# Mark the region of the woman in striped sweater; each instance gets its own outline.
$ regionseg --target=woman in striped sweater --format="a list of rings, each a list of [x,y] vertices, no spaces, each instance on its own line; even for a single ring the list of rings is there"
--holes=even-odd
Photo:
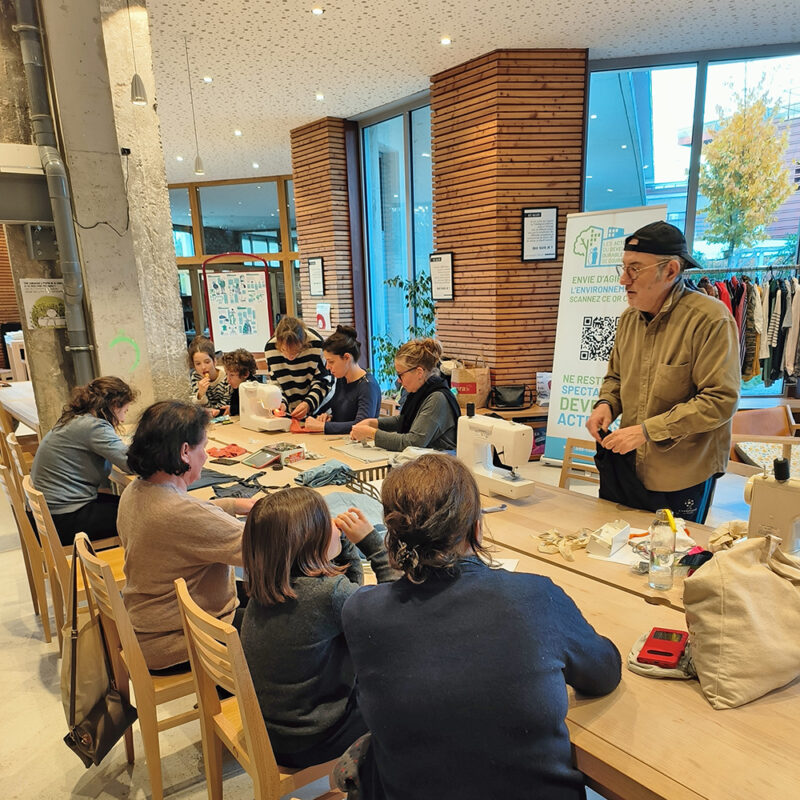
[[[316,412],[331,391],[332,379],[325,366],[322,350],[322,338],[315,331],[308,329],[300,319],[286,316],[279,322],[274,335],[265,345],[265,356],[270,380],[280,386],[287,409],[293,418],[301,420]]]

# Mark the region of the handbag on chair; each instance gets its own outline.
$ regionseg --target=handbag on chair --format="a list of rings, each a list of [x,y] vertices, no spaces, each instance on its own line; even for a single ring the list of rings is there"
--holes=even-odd
[[[77,571],[80,560],[74,545],[71,565],[69,621],[65,626],[61,679],[61,692],[69,729],[64,741],[79,757],[87,768],[100,762],[137,718],[137,711],[117,690],[99,615],[94,605],[85,575],[84,580],[88,604],[88,614],[82,614],[82,623],[79,627],[77,593]]]

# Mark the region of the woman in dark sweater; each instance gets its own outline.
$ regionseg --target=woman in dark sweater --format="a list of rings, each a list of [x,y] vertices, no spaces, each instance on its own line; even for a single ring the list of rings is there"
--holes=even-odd
[[[353,668],[342,631],[341,612],[344,603],[364,581],[356,545],[367,555],[379,581],[395,579],[398,575],[389,566],[383,540],[359,510],[352,508],[333,522],[323,498],[312,489],[297,486],[258,500],[247,519],[242,544],[249,599],[241,629],[241,640],[277,762],[282,766],[302,768],[340,756],[367,729],[355,703]]]
[[[365,419],[353,426],[350,438],[360,441],[373,438],[377,447],[399,452],[409,446],[433,448],[439,450],[455,450],[457,425],[460,411],[457,401],[439,373],[438,367],[442,354],[441,346],[432,338],[411,340],[400,346],[395,356],[395,369],[399,380],[408,393],[399,415]]]
[[[316,432],[323,431],[327,434],[348,434],[354,425],[363,419],[375,417],[379,413],[381,392],[378,384],[374,377],[358,364],[361,348],[355,328],[339,325],[333,335],[326,339],[322,346],[326,367],[336,380],[334,396],[323,406],[318,416],[306,418],[305,430]]]
[[[371,743],[360,769],[363,800],[456,800],[487,798],[557,800],[578,800],[584,797],[583,777],[573,766],[566,720],[568,684],[584,694],[595,696],[613,691],[620,679],[620,656],[614,644],[594,631],[569,597],[546,577],[489,568],[482,542],[479,492],[471,473],[451,455],[425,455],[389,472],[382,489],[390,564],[403,570],[405,576],[393,584],[361,589],[348,600],[343,613],[344,631],[356,671],[359,707],[371,732]]]

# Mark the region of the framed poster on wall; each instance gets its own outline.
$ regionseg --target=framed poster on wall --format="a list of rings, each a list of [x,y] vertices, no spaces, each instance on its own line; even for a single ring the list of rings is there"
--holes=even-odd
[[[241,348],[250,351],[261,351],[272,335],[271,301],[266,260],[258,256],[238,253],[228,253],[210,257],[202,264],[210,335],[214,342],[216,350],[226,352]],[[247,255],[248,259],[264,263],[262,267],[249,268],[239,263],[209,267],[213,261],[224,261],[232,255],[240,256]]]
[[[429,255],[429,263],[431,283],[431,292],[433,301],[453,300],[453,255],[451,251],[444,253],[433,253]]]
[[[325,292],[324,284],[323,257],[314,257],[307,259],[310,283],[310,296],[315,297],[319,297],[324,296]]]
[[[541,208],[522,208],[522,261],[548,261],[557,259],[557,227],[558,207],[543,207]]]

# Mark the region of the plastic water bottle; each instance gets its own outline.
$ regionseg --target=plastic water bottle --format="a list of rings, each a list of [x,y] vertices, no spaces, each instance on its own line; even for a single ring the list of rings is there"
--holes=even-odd
[[[650,527],[650,557],[648,582],[650,587],[659,590],[670,590],[673,585],[673,567],[675,555],[676,539],[676,530],[674,520],[671,513],[668,509],[660,509]]]

